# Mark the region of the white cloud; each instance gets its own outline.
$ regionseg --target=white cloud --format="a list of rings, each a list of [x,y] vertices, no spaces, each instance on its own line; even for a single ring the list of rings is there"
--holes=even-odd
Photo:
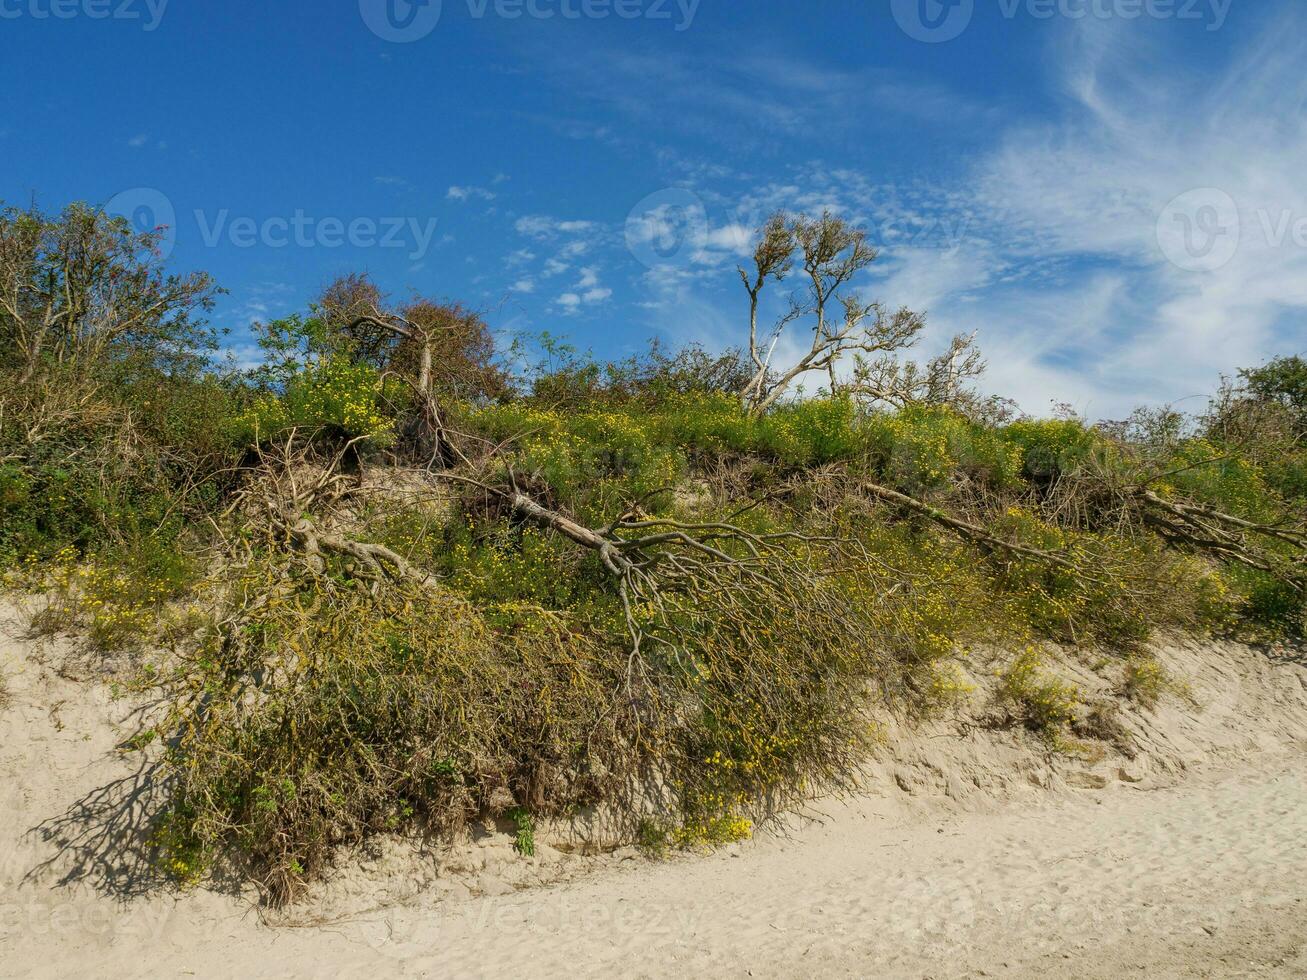
[[[532,238],[543,240],[591,231],[596,227],[593,222],[581,220],[562,220],[542,215],[528,215],[518,219],[514,225],[517,232]]]
[[[554,302],[567,313],[575,313],[583,306],[595,305],[607,301],[613,294],[612,289],[601,286],[598,266],[587,266],[579,270],[580,276],[574,289],[564,293]]]
[[[487,201],[494,200],[497,194],[485,188],[474,186],[461,186],[455,185],[449,187],[446,194],[446,199],[460,202],[475,199]]]
[[[525,216],[518,219],[515,223],[515,230],[519,233],[534,238],[542,239],[550,236],[554,230],[555,226],[554,220],[544,216]]]
[[[525,294],[533,293],[535,290],[535,282],[529,278],[523,278],[518,280],[510,287],[510,291]]]
[[[704,239],[703,245],[708,248],[724,250],[735,255],[747,255],[752,252],[754,232],[753,228],[737,223],[731,223],[715,229],[710,229]]]

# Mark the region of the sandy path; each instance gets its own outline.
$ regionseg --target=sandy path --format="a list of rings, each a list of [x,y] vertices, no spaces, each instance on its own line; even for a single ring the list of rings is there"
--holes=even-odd
[[[1118,976],[1131,969],[1177,973],[1307,975],[1307,781],[1302,764],[1197,781],[1179,789],[1147,793],[1135,791],[1020,812],[889,828],[851,804],[795,839],[764,841],[733,856],[648,868],[543,894],[474,902],[436,923],[428,909],[407,909],[351,927],[353,935],[382,949],[416,975],[593,974],[808,976],[1047,974]]]
[[[853,801],[787,839],[771,838],[707,859],[645,864],[571,885],[443,906],[419,903],[312,928],[269,930],[215,897],[89,914],[70,903],[62,920],[57,897],[26,904],[26,927],[2,941],[0,962],[30,964],[29,976],[138,976],[271,977],[391,975],[410,976],[722,975],[729,976],[1122,976],[1304,976],[1307,972],[1307,769],[1302,756],[1275,756],[1262,767],[1209,773],[1168,790],[1146,791],[1126,788],[993,815],[966,815],[894,826]]]

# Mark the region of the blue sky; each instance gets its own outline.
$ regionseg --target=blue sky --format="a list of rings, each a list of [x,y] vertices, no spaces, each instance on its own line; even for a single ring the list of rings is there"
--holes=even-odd
[[[366,270],[397,297],[417,293],[473,303],[503,335],[549,330],[603,356],[626,356],[654,337],[718,348],[740,342],[748,309],[734,267],[748,247],[748,230],[775,208],[834,210],[866,226],[883,255],[858,285],[868,296],[928,311],[923,354],[973,330],[991,365],[987,385],[1037,414],[1062,400],[1095,417],[1118,417],[1136,403],[1170,401],[1196,409],[1224,371],[1307,348],[1307,72],[1307,6],[1296,0],[879,0],[428,0],[299,0],[0,0],[0,197],[53,209],[80,198],[173,226],[172,265],[209,270],[228,291],[215,318],[244,358],[251,321],[299,310],[324,282],[345,271]]]

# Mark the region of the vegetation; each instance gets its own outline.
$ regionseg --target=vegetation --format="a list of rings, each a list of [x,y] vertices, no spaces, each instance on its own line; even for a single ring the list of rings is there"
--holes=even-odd
[[[266,364],[250,373],[217,368],[201,315],[215,292],[207,278],[167,276],[144,234],[78,206],[57,217],[13,210],[0,215],[0,546],[12,585],[48,594],[37,628],[79,635],[121,675],[161,697],[168,716],[155,730],[168,802],[154,836],[163,864],[192,881],[220,854],[238,850],[278,901],[320,872],[336,847],[383,831],[451,831],[487,812],[509,818],[527,855],[540,819],[605,805],[629,821],[629,838],[652,850],[736,841],[774,810],[852,775],[876,738],[869,711],[937,712],[972,694],[958,666],[979,643],[1022,652],[999,675],[1002,715],[1058,743],[1090,721],[1077,693],[1042,666],[1052,643],[1094,648],[1120,659],[1124,694],[1152,704],[1171,684],[1146,655],[1149,638],[1170,630],[1272,640],[1302,633],[1307,572],[1307,469],[1302,361],[1286,357],[1227,382],[1201,418],[1145,410],[1120,423],[1022,417],[970,387],[983,366],[969,336],[923,366],[905,358],[923,320],[843,293],[875,253],[838,218],[773,218],[761,232],[754,271],[741,273],[751,299],[747,349],[719,356],[692,349],[602,365],[545,336],[539,364],[513,375],[498,360],[484,319],[463,307],[420,297],[395,305],[362,275],[339,279],[303,314],[262,327]],[[774,367],[757,322],[759,291],[799,264],[807,284],[776,329],[811,316],[815,344],[797,365]],[[795,398],[794,381],[815,370],[828,387],[813,397]]]

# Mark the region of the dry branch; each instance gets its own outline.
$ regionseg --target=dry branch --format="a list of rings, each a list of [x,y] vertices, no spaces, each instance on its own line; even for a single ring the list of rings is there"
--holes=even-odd
[[[438,477],[473,486],[508,503],[514,516],[563,537],[597,555],[617,587],[631,644],[630,670],[644,669],[642,653],[647,643],[658,646],[677,659],[699,634],[673,614],[676,601],[685,600],[691,608],[689,618],[729,609],[729,616],[742,616],[751,604],[822,615],[824,574],[797,553],[804,549],[841,546],[841,541],[793,532],[757,534],[726,522],[690,523],[627,512],[603,528],[590,528],[532,498],[515,484],[505,489],[465,475],[443,472]]]
[[[1075,573],[1080,572],[1070,561],[1054,553],[1006,541],[991,534],[980,527],[950,515],[918,499],[870,482],[865,482],[859,485],[860,490],[887,502],[909,509],[951,530],[968,541],[990,550],[1000,550],[1021,558],[1053,565]]]
[[[1144,485],[1129,489],[1127,495],[1138,508],[1140,519],[1170,540],[1279,577],[1298,592],[1307,594],[1307,532],[1291,527],[1254,522],[1194,502],[1164,499]],[[1294,553],[1287,557],[1264,550],[1253,543],[1259,536],[1290,546]]]

